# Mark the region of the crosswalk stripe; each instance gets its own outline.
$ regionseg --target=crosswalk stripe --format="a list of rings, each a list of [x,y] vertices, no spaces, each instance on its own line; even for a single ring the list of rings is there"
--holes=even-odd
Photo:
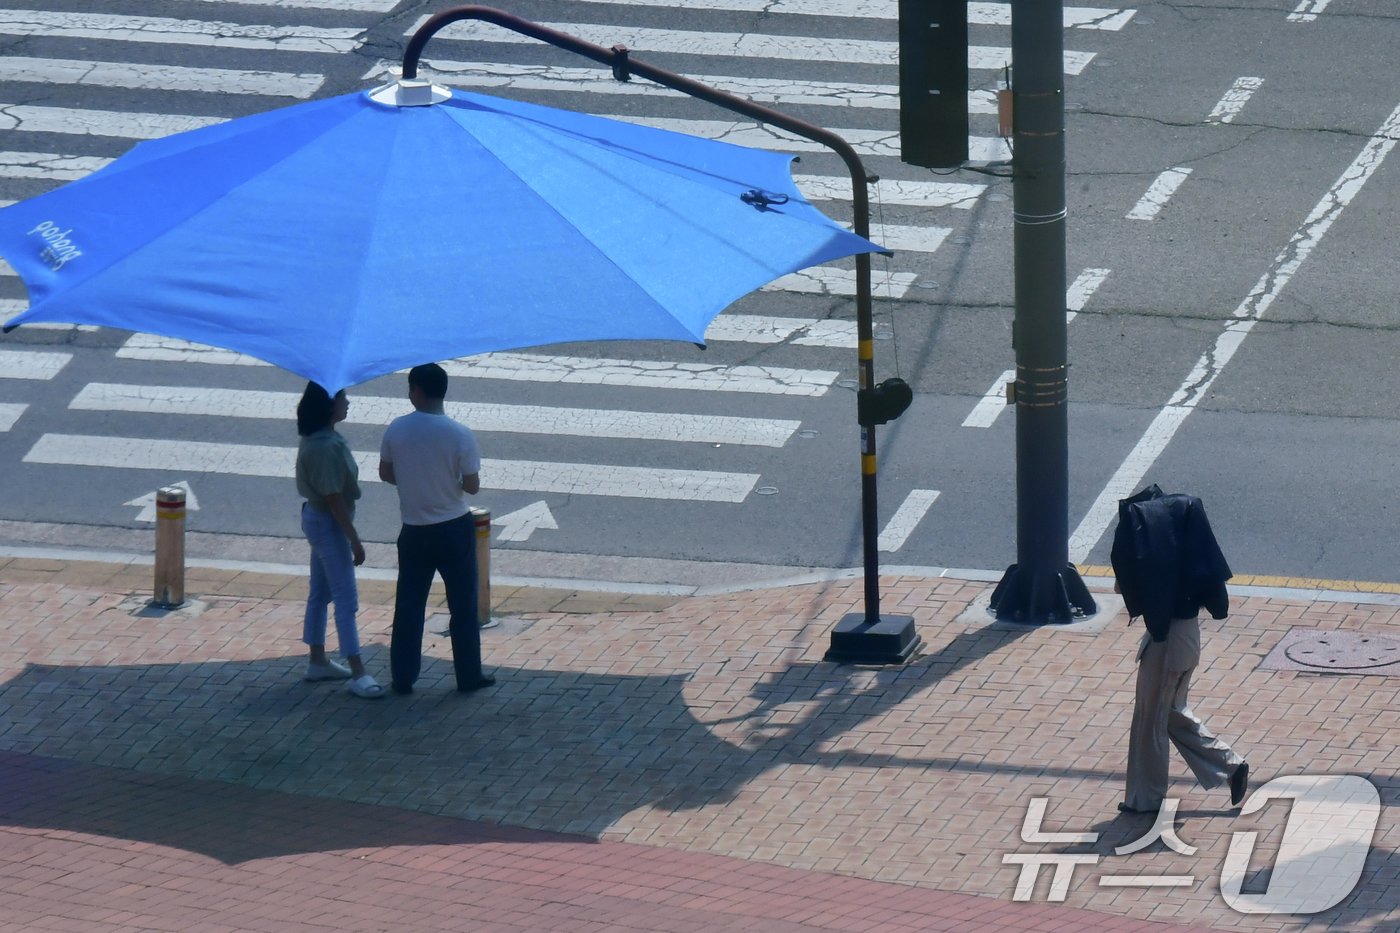
[[[796,136],[774,126],[749,122],[707,121],[624,114],[598,114],[608,118],[751,147],[784,151],[829,151],[826,145],[812,140]],[[897,129],[879,130],[829,127],[830,131],[846,140],[860,155],[896,158],[901,156],[900,134]],[[969,136],[969,160],[983,162],[1008,160],[1011,154],[1008,144],[1000,138]]]
[[[0,299],[0,323],[4,323],[27,308],[29,301],[22,299]],[[95,325],[77,325],[43,322],[26,326],[38,329],[57,330],[79,332],[89,332],[99,330]],[[7,264],[0,260],[0,275],[8,274],[13,275]]]
[[[451,86],[488,90],[499,89],[564,92],[627,96],[644,95],[681,98],[687,95],[639,77],[619,83],[608,69],[484,62],[460,62],[436,60],[420,65],[418,76]],[[792,79],[710,75],[692,75],[692,79],[759,103],[771,104],[895,110],[899,108],[899,86]],[[976,90],[969,92],[969,113],[994,114],[998,112],[994,91]],[[383,59],[364,74],[365,80],[391,81],[399,75],[400,62]]]
[[[723,11],[889,20],[898,19],[898,4],[889,0],[687,0],[684,8]],[[1120,30],[1136,11],[1104,8],[1066,7],[1064,11],[1065,26],[1091,29]],[[1011,9],[1009,3],[969,2],[967,14],[969,24],[986,25],[1011,25]],[[653,6],[673,8],[676,0],[625,0],[628,6]],[[619,0],[578,0],[578,2],[614,4]]]
[[[481,432],[488,432],[771,447],[783,447],[800,425],[799,421],[627,410],[610,410],[446,401],[444,405],[447,414]],[[294,393],[217,388],[89,383],[69,402],[69,409],[147,414],[293,420],[299,395]],[[405,399],[352,394],[347,423],[384,425],[410,410]]]
[[[876,223],[872,225],[870,238],[878,244],[898,253],[907,252],[935,252],[952,232],[951,228],[896,225]]]
[[[516,353],[492,353],[443,363],[448,372],[462,377],[545,383],[581,384],[805,396],[822,396],[839,374],[833,371],[788,369],[776,367],[708,365],[697,363],[584,358]],[[118,358],[171,362],[192,362],[222,365],[269,365],[248,355],[176,339],[135,333],[115,352]]]
[[[706,342],[730,342],[772,344],[790,341],[796,345],[851,349],[856,346],[855,322],[851,321],[735,314],[727,313],[716,318],[706,332]],[[218,362],[227,365],[267,365],[251,357],[230,351],[152,335],[132,335],[118,357],[164,361]],[[0,321],[6,321],[26,308],[27,302],[20,299],[0,299]],[[31,328],[70,329],[92,331],[99,328],[92,326],[42,323],[24,325]]]
[[[0,10],[0,35],[35,37],[52,37],[296,52],[344,54],[356,51],[363,44],[363,30],[352,28],[323,28],[304,26],[241,25],[232,23],[140,16],[29,10]]]
[[[317,74],[300,74],[116,62],[18,57],[0,57],[0,80],[6,81],[103,87],[116,87],[142,90],[203,91],[233,94],[248,94],[309,99],[324,84],[324,76]]]
[[[585,23],[544,23],[545,26],[605,47],[621,43],[640,56],[656,53],[869,64],[898,66],[899,43],[890,41],[750,33],[699,32]],[[446,27],[437,34],[440,38],[465,41],[539,45],[539,40],[480,22],[457,22]],[[970,70],[1000,70],[1010,64],[1011,50],[1006,47],[971,46],[968,51]],[[1066,50],[1063,57],[1065,74],[1079,75],[1096,54]],[[421,17],[404,35],[411,35],[428,17]]]
[[[40,179],[58,181],[76,180],[114,161],[109,158],[68,155],[53,153],[18,151],[0,151],[0,177]]]
[[[224,118],[161,113],[93,110],[0,103],[0,129],[39,133],[85,135],[148,140],[224,122]]]
[[[28,380],[52,380],[72,358],[72,354],[59,352],[0,350],[0,378]]]
[[[0,403],[0,432],[9,432],[28,407],[27,403]]]
[[[450,374],[460,377],[550,383],[579,384],[803,396],[814,397],[824,395],[840,374],[834,371],[805,370],[758,366],[731,366],[669,361],[640,361],[508,353],[494,353],[443,364]]]
[[[763,291],[781,291],[810,294],[841,296],[854,296],[856,292],[856,276],[854,270],[817,266],[785,275],[762,287]],[[895,272],[878,269],[871,269],[871,292],[873,296],[902,299],[917,277],[915,273]]]
[[[264,6],[277,8],[317,9],[344,12],[387,13],[393,10],[401,0],[236,0],[241,6]],[[230,0],[196,0],[196,2],[227,4]]]
[[[183,340],[142,333],[133,333],[115,353],[116,358],[163,362],[191,362],[214,365],[265,366],[271,365],[252,356],[233,351]]]
[[[705,334],[707,341],[726,341],[761,344],[776,344],[790,341],[795,345],[855,349],[857,345],[857,331],[855,321],[823,319],[724,314],[714,320]]]
[[[879,181],[869,187],[872,204],[888,204],[935,208],[947,207],[965,209],[973,208],[986,189],[986,185],[956,183],[910,181],[881,177]],[[828,176],[794,175],[794,181],[806,197],[815,200],[852,200],[852,182],[849,176]]]
[[[225,122],[224,118],[176,114],[94,110],[0,103],[0,129],[59,134],[93,135],[118,138],[151,139]],[[624,114],[599,114],[609,119],[650,126],[671,131],[758,148],[783,151],[827,151],[825,144],[795,136],[775,127],[748,122],[686,120]],[[862,155],[899,158],[901,152],[900,133],[896,130],[841,129],[833,128],[833,132],[845,139]],[[969,158],[975,161],[993,161],[1010,159],[1010,151],[1004,139],[969,136]]]
[[[1123,9],[1065,6],[1063,12],[1064,25],[1068,28],[1079,28],[1093,30],[1120,31],[1137,12],[1133,9]],[[971,2],[969,6],[969,22],[981,25],[1011,25],[1011,6],[1010,2],[992,3]]]
[[[576,463],[483,459],[480,467],[484,489],[685,501],[742,502],[756,484],[759,474]],[[294,475],[296,448],[132,437],[44,433],[24,457],[26,463],[134,469],[181,473],[215,473],[288,479]],[[377,482],[378,452],[354,452],[362,482]]]

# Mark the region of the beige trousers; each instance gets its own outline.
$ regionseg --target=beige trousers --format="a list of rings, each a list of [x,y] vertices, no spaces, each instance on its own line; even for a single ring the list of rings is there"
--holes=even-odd
[[[1145,635],[1139,647],[1135,707],[1131,726],[1126,779],[1125,805],[1137,810],[1158,809],[1168,792],[1169,742],[1175,745],[1203,788],[1210,789],[1224,784],[1243,759],[1212,733],[1188,706],[1188,692],[1192,673],[1200,661],[1200,628],[1197,619],[1172,619],[1166,642],[1153,642]]]

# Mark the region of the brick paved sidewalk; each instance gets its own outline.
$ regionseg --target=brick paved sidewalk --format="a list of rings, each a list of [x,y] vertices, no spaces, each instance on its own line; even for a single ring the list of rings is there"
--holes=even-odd
[[[530,594],[513,594],[520,613],[483,634],[487,661],[501,679],[496,689],[463,698],[453,693],[445,643],[431,639],[420,692],[366,703],[331,684],[304,685],[296,584],[255,597],[229,579],[204,581],[199,611],[143,612],[139,588],[86,579],[84,567],[0,565],[0,925],[16,929],[466,929],[1156,929],[1149,921],[1238,930],[1394,930],[1400,922],[1395,732],[1400,678],[1299,674],[1260,668],[1262,659],[1296,628],[1398,635],[1394,606],[1245,596],[1225,623],[1206,623],[1206,660],[1194,686],[1199,711],[1252,760],[1256,786],[1280,774],[1359,774],[1377,785],[1385,808],[1359,886],[1338,905],[1312,918],[1234,913],[1218,891],[1226,851],[1236,834],[1258,833],[1251,873],[1266,877],[1282,840],[1286,804],[1236,816],[1222,791],[1202,792],[1176,763],[1177,835],[1197,851],[1189,858],[1161,844],[1121,857],[1113,849],[1144,836],[1152,821],[1118,813],[1137,633],[1120,617],[1095,630],[1000,628],[968,610],[986,599],[986,584],[946,579],[886,580],[885,609],[916,616],[925,653],[904,669],[840,667],[820,661],[832,625],[862,602],[859,581],[607,607],[592,613],[529,610]],[[1078,854],[1063,904],[1050,904],[1050,871],[1043,872],[1029,903],[1014,902],[1019,870],[1004,855]],[[367,602],[360,615],[367,665],[384,672],[389,608]],[[1034,798],[1044,799],[1043,832],[1097,833],[1093,843],[1022,842],[1022,824]],[[1106,876],[1190,876],[1183,888],[1110,887]]]

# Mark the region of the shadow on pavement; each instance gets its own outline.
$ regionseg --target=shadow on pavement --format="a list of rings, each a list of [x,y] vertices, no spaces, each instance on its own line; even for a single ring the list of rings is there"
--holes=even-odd
[[[355,813],[351,803],[388,806],[459,818],[537,827],[594,837],[637,808],[690,809],[731,800],[754,778],[780,763],[837,764],[841,754],[819,750],[828,742],[937,684],[939,679],[1019,638],[1015,630],[968,632],[912,667],[873,670],[801,662],[766,676],[751,692],[758,705],[743,716],[702,723],[686,701],[689,674],[631,675],[498,667],[496,688],[467,696],[453,692],[450,663],[429,657],[416,694],[366,702],[348,696],[339,684],[301,683],[302,657],[160,665],[96,666],[31,665],[0,689],[8,727],[0,736],[6,790],[0,816],[13,824],[99,833],[178,846],[229,862],[302,851],[479,840],[484,830],[477,825],[448,830],[431,820],[419,826],[400,809]],[[306,795],[346,803],[346,815],[299,816]],[[977,763],[890,758],[886,764],[981,768]],[[775,721],[781,705],[802,703],[802,715],[785,722]],[[96,782],[74,761],[114,769]],[[371,671],[385,667],[382,647],[365,652]],[[718,733],[734,722],[743,724],[736,742]],[[257,797],[260,791],[284,792],[273,802]]]

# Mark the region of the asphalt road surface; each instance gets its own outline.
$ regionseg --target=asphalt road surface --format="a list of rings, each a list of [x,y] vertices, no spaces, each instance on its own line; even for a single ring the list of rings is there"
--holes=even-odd
[[[1393,219],[1400,204],[1399,10],[1388,0],[1253,0],[1067,9],[1065,37],[1069,165],[1070,559],[1104,565],[1117,499],[1150,482],[1202,496],[1237,573],[1400,583],[1391,496],[1400,450],[1394,407],[1397,273]],[[497,520],[495,547],[512,551],[822,568],[859,565],[859,471],[850,265],[786,278],[740,301],[715,322],[707,349],[659,344],[572,344],[455,363],[449,399],[478,430],[485,457],[481,500]],[[512,2],[510,12],[549,23],[829,126],[853,142],[880,180],[872,189],[873,237],[897,251],[876,263],[877,379],[899,374],[916,388],[913,408],[879,436],[882,558],[887,564],[999,570],[1016,558],[1014,411],[999,402],[1013,359],[1011,179],[1005,166],[935,172],[899,162],[895,0],[714,0],[561,4]],[[248,360],[114,330],[21,329],[0,340],[0,532],[38,521],[64,529],[69,542],[151,525],[141,501],[160,485],[185,481],[199,504],[189,528],[254,541],[299,539],[291,467],[298,378]],[[0,200],[31,197],[117,158],[136,140],[373,85],[392,71],[414,26],[441,6],[375,0],[105,4],[99,14],[54,1],[0,4]],[[447,84],[795,152],[799,187],[834,218],[849,220],[849,188],[838,160],[642,82],[617,84],[604,69],[489,26],[457,26],[428,44],[423,73]],[[389,417],[407,410],[401,375],[356,387],[345,435],[365,459],[361,533],[385,543],[398,531],[394,494],[372,480],[379,434]],[[984,163],[1005,157],[988,94],[1002,83],[1010,46],[1009,4],[972,4],[972,153]],[[24,286],[12,274],[0,278],[5,316],[24,307]]]

